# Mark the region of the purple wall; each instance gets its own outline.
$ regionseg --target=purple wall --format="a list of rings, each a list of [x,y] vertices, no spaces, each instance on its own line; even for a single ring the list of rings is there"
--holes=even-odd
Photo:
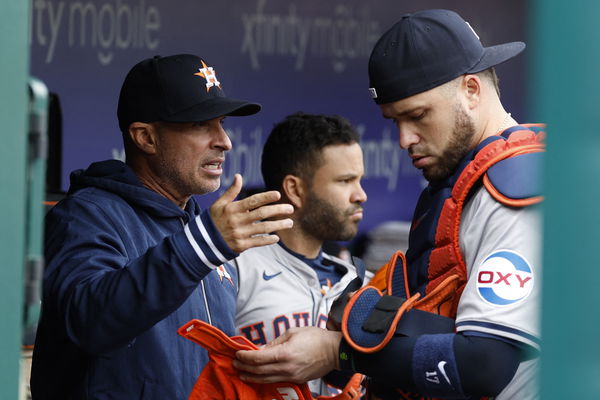
[[[412,166],[409,158],[398,146],[396,133],[392,125],[381,118],[379,110],[368,95],[367,59],[377,38],[404,13],[426,8],[452,7],[468,20],[486,45],[518,40],[526,41],[526,2],[511,0],[500,2],[471,1],[383,0],[362,1],[354,0],[323,1],[253,0],[240,1],[154,0],[32,0],[31,39],[31,74],[45,81],[49,88],[60,96],[63,113],[63,145],[62,188],[68,188],[68,174],[72,169],[83,168],[97,160],[122,157],[122,146],[116,118],[116,104],[121,83],[129,68],[142,59],[156,54],[167,55],[186,52],[202,56],[216,71],[222,86],[229,96],[260,102],[264,110],[253,118],[228,118],[226,125],[235,146],[227,158],[222,190],[230,184],[234,173],[241,172],[248,186],[261,186],[260,155],[262,144],[274,123],[295,111],[339,114],[349,119],[362,133],[367,175],[364,184],[369,196],[361,229],[363,233],[384,220],[409,220],[422,183],[420,175]],[[524,78],[527,52],[498,68],[505,106],[519,120],[526,120]],[[206,207],[216,198],[216,194],[202,197],[201,202]]]

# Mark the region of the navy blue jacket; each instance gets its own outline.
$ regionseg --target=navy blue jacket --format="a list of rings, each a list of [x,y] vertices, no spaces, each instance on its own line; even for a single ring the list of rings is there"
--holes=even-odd
[[[177,328],[194,318],[207,321],[230,335],[234,335],[235,293],[237,284],[233,269],[227,269],[232,280],[216,268],[237,255],[226,244],[216,229],[207,211],[202,212],[192,197],[184,211],[164,197],[144,187],[129,167],[118,161],[112,160],[92,164],[88,169],[74,171],[68,196],[50,211],[46,219],[45,251],[46,265],[44,276],[42,311],[34,349],[31,383],[33,399],[161,399],[186,399],[208,358],[205,349],[177,335]]]

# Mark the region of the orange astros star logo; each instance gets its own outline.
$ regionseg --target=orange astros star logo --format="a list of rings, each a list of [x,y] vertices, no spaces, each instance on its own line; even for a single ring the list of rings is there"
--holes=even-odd
[[[232,285],[234,285],[233,281],[230,275],[224,267],[225,266],[221,265],[216,268],[216,270],[218,275],[221,281],[222,282],[224,278],[228,280]]]
[[[201,61],[203,68],[199,68],[199,72],[193,74],[202,77],[206,80],[206,87],[207,93],[214,85],[220,88],[220,83],[216,77],[216,73],[212,67],[208,67],[202,59]]]

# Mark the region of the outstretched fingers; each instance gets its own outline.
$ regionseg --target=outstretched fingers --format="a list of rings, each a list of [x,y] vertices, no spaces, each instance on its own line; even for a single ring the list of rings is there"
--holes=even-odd
[[[234,179],[231,185],[215,202],[213,206],[218,205],[216,206],[221,207],[233,202],[238,195],[241,191],[243,183],[243,177],[239,174],[235,174]]]
[[[293,213],[293,207],[288,204],[270,204],[280,199],[280,192],[274,191],[259,193],[238,201],[233,201],[241,189],[241,176],[236,174],[233,184],[211,207],[211,216],[218,230],[231,249],[237,252],[241,252],[249,248],[276,243],[280,239],[273,232],[293,227],[293,220],[285,217]]]

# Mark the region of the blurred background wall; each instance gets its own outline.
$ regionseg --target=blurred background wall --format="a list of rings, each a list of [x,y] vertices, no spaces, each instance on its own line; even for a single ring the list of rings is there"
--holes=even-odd
[[[200,197],[202,205],[207,206],[231,183],[235,173],[242,172],[247,187],[261,187],[260,158],[263,143],[273,125],[287,115],[297,111],[343,115],[361,132],[366,166],[364,185],[369,196],[360,230],[364,232],[387,220],[411,220],[414,202],[423,185],[419,172],[413,168],[409,157],[398,148],[397,133],[391,123],[382,119],[378,108],[368,94],[367,60],[376,41],[402,14],[424,8],[448,7],[448,1],[421,0],[417,1],[375,0],[367,2],[356,0],[248,0],[244,1],[150,0],[32,0],[30,38],[31,74],[43,80],[59,98],[62,110],[62,158],[58,188],[65,190],[68,186],[68,173],[74,169],[87,167],[92,161],[124,157],[116,116],[116,107],[120,86],[127,71],[137,62],[150,56],[189,53],[200,55],[214,68],[225,92],[230,96],[253,100],[263,105],[263,111],[252,118],[228,118],[225,126],[231,136],[234,147],[227,157],[221,190],[213,195]],[[525,39],[527,16],[526,1],[512,0],[500,2],[455,0],[452,5],[473,27],[486,45]],[[524,80],[527,52],[513,61],[499,67],[503,93],[508,109],[519,119],[527,119]]]
[[[263,0],[181,1],[153,0],[34,0],[3,2],[0,6],[0,119],[3,143],[0,149],[1,222],[0,235],[0,352],[0,399],[14,399],[26,394],[19,386],[21,347],[35,311],[35,284],[24,290],[30,272],[25,267],[41,234],[42,224],[31,222],[30,170],[31,152],[27,150],[31,103],[26,93],[29,77],[39,78],[48,88],[49,119],[47,199],[67,189],[69,172],[101,159],[124,158],[115,112],[118,94],[123,77],[132,65],[146,57],[187,52],[202,55],[215,70],[227,94],[263,103],[263,111],[253,118],[229,118],[225,125],[235,145],[226,163],[223,187],[227,187],[236,171],[242,173],[249,188],[261,187],[259,161],[262,145],[272,125],[286,115],[297,111],[338,114],[347,118],[361,131],[367,172],[364,184],[369,196],[360,233],[389,239],[390,228],[403,232],[423,182],[397,144],[397,136],[391,124],[380,118],[379,111],[368,95],[367,58],[376,39],[404,13],[426,8],[452,8],[467,19],[486,45],[518,40],[528,42],[528,49],[516,59],[498,67],[504,105],[521,122],[549,122],[549,149],[546,164],[545,239],[542,394],[544,399],[596,398],[600,388],[599,346],[600,322],[594,305],[600,280],[595,253],[600,223],[598,178],[600,145],[597,132],[600,55],[598,50],[600,3],[594,0],[567,2],[558,0],[506,1],[378,0],[363,2],[356,0],[319,1]],[[219,193],[201,199],[206,207]]]

